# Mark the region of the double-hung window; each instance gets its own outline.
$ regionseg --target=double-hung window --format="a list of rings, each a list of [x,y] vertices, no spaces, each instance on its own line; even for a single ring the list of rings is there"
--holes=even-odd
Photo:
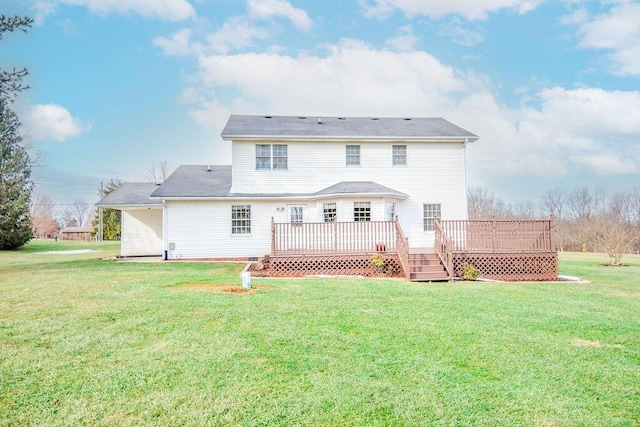
[[[337,214],[337,210],[336,203],[324,203],[323,206],[323,218],[324,222],[335,222],[336,220]]]
[[[283,169],[288,169],[288,146],[281,144],[256,144],[256,169],[260,170]]]
[[[393,166],[403,165],[407,165],[407,145],[392,145],[392,162]]]
[[[346,145],[346,164],[347,166],[354,165],[360,165],[360,145]]]
[[[231,205],[231,228],[232,234],[251,234],[251,205]]]
[[[361,221],[371,221],[371,206],[370,202],[354,202],[354,221],[358,222]]]
[[[387,221],[393,221],[395,220],[396,210],[396,203],[394,202],[386,202],[385,205],[385,217]]]
[[[435,219],[441,220],[441,204],[423,204],[423,215],[424,231],[431,231],[435,230]]]

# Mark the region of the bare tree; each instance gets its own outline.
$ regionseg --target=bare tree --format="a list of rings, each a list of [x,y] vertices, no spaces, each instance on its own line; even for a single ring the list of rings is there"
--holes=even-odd
[[[588,239],[595,250],[604,253],[609,257],[611,265],[620,265],[622,255],[632,252],[634,244],[638,238],[638,234],[636,229],[629,222],[624,220],[612,212],[608,212],[600,215],[592,219],[589,225]]]
[[[494,191],[481,187],[471,187],[468,191],[468,213],[469,219],[474,220],[490,219],[494,216],[497,218],[503,218],[507,216],[504,201],[498,197]]]
[[[141,175],[139,179],[143,181],[150,182],[160,183],[164,182],[171,173],[171,169],[165,160],[157,163],[153,163],[149,169]]]
[[[73,204],[66,206],[61,215],[60,221],[65,227],[70,226],[83,227],[89,225],[90,220],[92,217],[94,206],[82,201],[75,201]]]
[[[35,191],[32,195],[30,207],[30,214],[34,235],[38,238],[51,238],[57,235],[59,228],[57,223],[54,218],[54,204],[48,195],[39,191]]]

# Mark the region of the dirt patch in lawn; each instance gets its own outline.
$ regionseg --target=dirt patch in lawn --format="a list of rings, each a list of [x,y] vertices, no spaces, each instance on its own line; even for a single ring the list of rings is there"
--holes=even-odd
[[[624,348],[624,346],[618,344],[612,345],[608,344],[604,344],[597,341],[592,341],[581,339],[574,339],[571,343],[575,346],[581,347],[600,348]]]
[[[188,284],[180,286],[180,289],[210,291],[228,293],[243,295],[244,294],[250,294],[254,293],[259,290],[267,289],[269,287],[262,285],[258,286],[254,285],[248,289],[243,288],[241,285],[233,284]]]

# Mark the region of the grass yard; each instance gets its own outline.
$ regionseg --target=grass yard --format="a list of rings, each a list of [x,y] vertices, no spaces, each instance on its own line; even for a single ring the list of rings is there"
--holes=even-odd
[[[626,267],[601,267],[606,258],[587,254],[561,254],[560,273],[579,276],[592,283],[415,283],[393,280],[345,279],[252,279],[252,293],[224,292],[212,285],[240,285],[241,264],[209,263],[149,263],[119,262],[103,258],[117,254],[118,246],[111,243],[33,242],[19,252],[0,252],[0,425],[462,425],[627,426],[640,425],[640,256],[625,256]],[[88,249],[98,252],[56,254],[45,251]]]

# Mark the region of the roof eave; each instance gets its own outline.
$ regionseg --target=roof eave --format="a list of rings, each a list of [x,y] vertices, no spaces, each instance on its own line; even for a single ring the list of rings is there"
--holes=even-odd
[[[398,135],[394,136],[343,136],[297,135],[226,135],[222,134],[222,139],[226,141],[235,141],[246,142],[276,140],[279,141],[283,140],[304,141],[350,141],[354,140],[358,141],[377,142],[400,141],[423,142],[462,142],[460,143],[475,142],[479,137],[474,135],[466,136],[444,136],[424,137],[402,136]]]

